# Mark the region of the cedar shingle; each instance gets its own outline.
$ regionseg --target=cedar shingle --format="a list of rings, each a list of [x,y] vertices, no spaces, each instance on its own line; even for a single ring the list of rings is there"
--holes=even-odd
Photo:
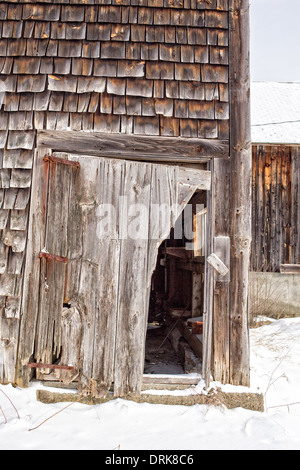
[[[20,131],[9,131],[8,136],[7,145],[7,149],[20,149],[29,150],[33,148],[34,144],[35,136],[35,132],[33,131],[26,131],[28,132]]]
[[[8,75],[0,75],[0,92],[14,92],[16,89],[17,78],[16,76]]]
[[[141,44],[141,59],[144,60],[158,60],[159,56],[159,45],[157,44]]]
[[[27,188],[31,186],[31,172],[30,170],[22,169],[12,169],[11,173],[10,186],[12,188]]]
[[[53,69],[54,67],[53,62],[53,58],[51,57],[42,57],[41,59],[40,72],[41,74],[50,75],[48,74],[53,74]]]
[[[153,23],[153,9],[140,7],[138,10],[138,22],[139,24],[152,25]]]
[[[21,20],[22,18],[22,5],[20,4],[9,4],[7,14],[7,19],[10,20]]]
[[[132,116],[128,116],[122,115],[121,118],[121,127],[120,131],[121,133],[132,134],[133,132],[133,118]]]
[[[40,22],[40,21],[35,23],[34,32],[34,38],[39,39],[48,39],[50,36],[50,30],[51,30],[50,26],[50,22]]]
[[[146,37],[146,29],[145,25],[130,25],[131,31],[131,41],[140,42],[144,42]]]
[[[229,120],[221,120],[223,121],[218,121],[217,126],[218,124],[218,138],[221,139],[225,139],[223,140],[229,139]]]
[[[25,209],[27,206],[29,200],[30,194],[30,190],[27,188],[19,188],[17,191],[13,207],[12,208],[12,209],[21,210]]]
[[[103,93],[105,89],[106,85],[106,79],[102,77],[78,77],[77,93],[90,93],[92,92]]]
[[[120,95],[124,95],[125,94],[126,84],[126,79],[120,78],[108,78],[107,81],[107,93],[112,94]]]
[[[228,68],[227,66],[217,65],[210,65],[206,64],[202,66],[201,73],[201,77],[203,82],[225,83],[229,82],[228,81]]]
[[[203,138],[214,139],[218,138],[218,126],[216,121],[212,120],[198,120],[198,137]]]
[[[198,46],[194,46],[195,60],[196,63],[208,63],[209,61],[209,50],[207,46],[202,46],[196,45]]]
[[[136,60],[140,60],[141,58],[141,44],[136,42],[127,42],[126,45],[126,59]]]
[[[117,43],[119,42],[113,43],[115,42],[103,42],[101,45],[101,58],[112,59],[125,59],[125,54],[126,56],[125,49],[125,43],[123,42]]]
[[[170,24],[176,26],[189,26],[190,24],[192,14],[195,13],[199,16],[203,14],[200,12],[196,11],[196,12],[185,10],[178,10],[174,9],[172,10],[171,11],[170,20]]]
[[[64,22],[84,22],[85,10],[83,6],[77,6],[63,5],[61,11],[61,21]]]
[[[170,118],[161,116],[160,119],[160,129],[161,135],[166,136],[179,136],[180,131],[180,127],[179,126],[180,120],[175,118]]]
[[[85,113],[87,112],[90,99],[90,93],[80,93],[78,97],[78,112],[81,113]],[[80,78],[78,81],[78,88],[79,86],[79,82]]]
[[[179,82],[177,81],[166,81],[166,97],[169,98],[179,98]]]
[[[76,40],[85,39],[86,35],[86,23],[81,23],[83,24],[74,23],[76,24],[67,24],[65,30],[65,38],[68,40]]]
[[[210,10],[212,11],[206,11],[205,14],[205,23],[208,28],[218,28],[227,29],[228,27],[228,16],[227,12],[221,11],[216,11]]]
[[[126,109],[127,113],[129,116],[136,115],[141,115],[141,105],[142,99],[137,97],[126,96]]]
[[[188,118],[188,101],[184,100],[174,100],[174,116],[177,118]]]
[[[172,117],[173,115],[173,100],[169,99],[155,99],[155,113],[158,115],[162,115],[168,117]]]
[[[71,68],[71,58],[55,58],[54,61],[54,74],[59,74],[66,75],[70,74]]]
[[[64,96],[63,111],[66,112],[74,113],[77,111],[78,101],[78,95],[73,93],[65,93]]]
[[[52,39],[66,39],[66,25],[65,23],[57,22],[51,22],[51,31],[50,35]]]
[[[75,93],[77,88],[77,77],[67,76],[57,76],[51,75],[49,76],[48,77],[48,90],[58,91],[62,91],[71,92]]]
[[[176,43],[181,44],[187,44],[188,40],[187,39],[187,32],[188,28],[178,26],[180,27],[176,27]]]
[[[139,78],[133,79],[134,78],[130,79],[127,79],[127,85],[126,90],[128,95],[130,96],[151,97],[152,97],[153,93],[153,80],[137,79]]]
[[[1,55],[15,56],[21,56],[25,55],[26,47],[26,41],[25,41],[21,39],[17,39],[13,40],[10,40],[7,45],[7,49],[6,46],[6,41],[2,40],[0,45],[3,49],[1,53]],[[5,45],[1,43],[5,41]]]
[[[180,46],[178,45],[171,45],[161,44],[159,47],[159,56],[160,60],[165,61],[181,62],[180,61]]]
[[[154,62],[147,62],[146,65],[146,78],[149,79],[164,79],[173,80],[174,78],[174,64],[171,62],[160,62],[158,67],[157,63],[153,61]],[[176,63],[175,66],[177,65]]]
[[[13,65],[13,58],[5,57],[7,58],[0,58],[0,73],[3,74],[9,75],[11,73]]]
[[[117,76],[120,77],[144,77],[145,75],[145,62],[143,61],[118,61]]]
[[[153,97],[156,98],[161,99],[165,97],[165,84],[164,80],[154,80],[154,82]]]
[[[13,66],[13,73],[16,74],[38,74],[40,66],[41,58],[17,57],[14,59]]]
[[[41,57],[46,55],[46,51],[48,46],[48,41],[46,40],[32,39],[27,39],[26,43],[23,39],[22,42],[27,45],[26,50],[26,55],[29,56],[35,57],[36,56],[41,56]]]
[[[18,76],[17,87],[17,91],[18,93],[27,92],[42,93],[45,89],[46,79],[46,75],[20,75]]]
[[[205,96],[205,100],[210,101],[219,99],[219,89],[218,84],[212,83],[206,83],[204,84]]]
[[[96,60],[98,59],[94,60],[94,73],[93,71],[94,76],[111,77],[116,77],[117,75],[117,61],[115,60]]]
[[[159,135],[160,133],[159,122],[159,118],[157,117],[150,117],[134,116],[134,134],[147,135]]]
[[[228,65],[228,59],[229,61],[228,54],[228,48],[226,47],[210,47],[210,63],[213,64]]]
[[[126,103],[125,96],[114,96],[113,99],[113,114],[127,115],[126,114]]]
[[[83,42],[82,45],[82,57],[85,58],[99,58],[100,56],[100,42],[96,41],[90,41],[88,42]]]
[[[8,169],[16,168],[32,169],[33,157],[33,152],[29,150],[9,150],[5,149],[3,155],[3,168],[10,168]]]
[[[146,42],[150,42],[149,43],[153,42],[157,42],[161,43],[164,42],[165,28],[161,26],[146,26]]]
[[[94,129],[95,131],[111,133],[118,133],[120,130],[120,116],[118,115],[107,115],[103,114],[97,115],[97,113],[94,117]]]
[[[7,93],[6,91],[5,95],[4,104],[4,110],[7,111],[18,111],[19,109],[20,96],[19,94],[11,93]],[[1,141],[1,136],[0,138],[0,143]],[[0,148],[2,148],[1,145]]]
[[[22,32],[23,22],[21,21],[4,21],[2,25],[2,38],[15,38],[13,39],[21,38]]]
[[[193,63],[195,60],[195,56],[194,47],[190,45],[182,45],[181,48],[181,62],[188,63]]]
[[[156,115],[155,108],[154,100],[151,98],[145,98],[143,99],[142,100],[142,115],[145,116],[154,116]]]
[[[80,58],[82,59],[74,58],[72,60],[72,75],[78,75],[89,76],[92,74],[93,66],[93,61],[92,59],[88,59]]]
[[[121,25],[113,24],[111,27],[111,32],[110,39],[114,41],[129,41],[130,37],[130,25]]]
[[[99,9],[98,20],[99,22],[110,23],[121,23],[121,20],[122,8],[118,6],[100,6]]]
[[[153,23],[156,25],[169,25],[171,20],[171,11],[168,9],[156,9],[154,10],[154,14]]]
[[[175,67],[175,80],[192,81],[200,81],[200,65],[198,64],[177,64],[176,62]]]
[[[10,229],[13,230],[19,230],[23,231],[27,229],[28,212],[29,212],[27,207],[26,209],[21,211],[17,210],[12,210],[10,216]]]
[[[88,24],[87,27],[86,39],[89,41],[94,41],[98,40],[103,41],[109,41],[110,39],[111,29],[111,25],[109,24]]]
[[[198,122],[197,120],[189,119],[180,119],[180,136],[185,137],[189,137],[194,138],[198,136]]]
[[[46,56],[51,57],[56,57],[58,52],[58,45],[59,41],[57,40],[50,40],[48,44],[47,49]]]
[[[228,120],[229,118],[229,103],[215,102],[215,118],[218,120]]]
[[[74,57],[81,57],[82,46],[81,42],[77,41],[70,41],[64,40],[66,41],[59,41],[58,44],[58,56],[67,58]]]
[[[60,18],[61,5],[50,5],[24,4],[23,9],[22,20],[27,20],[52,21],[58,21]]]
[[[19,111],[31,111],[33,107],[33,98],[34,94],[30,92],[25,92],[27,93],[23,93],[19,94],[20,98],[19,105]]]
[[[198,45],[206,45],[207,41],[207,30],[204,28],[193,28],[189,27],[188,29],[187,27],[187,41],[189,44]]]
[[[191,100],[192,101],[188,101],[188,117],[194,119],[214,119],[214,103],[212,102],[199,101]]]
[[[36,111],[44,111],[48,109],[49,101],[51,93],[51,92],[47,90],[42,93],[35,93],[34,97],[33,108]]]
[[[33,36],[34,29],[35,25],[35,21],[26,21],[24,22],[23,37],[26,38],[32,38]],[[56,23],[51,23],[54,24]]]
[[[0,5],[0,20],[4,20],[8,17],[7,16],[8,5],[3,3],[1,4]]]

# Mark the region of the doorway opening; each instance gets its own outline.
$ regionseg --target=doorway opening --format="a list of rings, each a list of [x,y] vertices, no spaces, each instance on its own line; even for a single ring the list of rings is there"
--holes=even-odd
[[[207,212],[206,205],[207,191],[197,191],[192,198],[166,240],[163,241],[159,248],[156,267],[152,277],[149,306],[145,353],[144,374],[175,374],[202,373],[203,327],[204,277],[204,272]]]

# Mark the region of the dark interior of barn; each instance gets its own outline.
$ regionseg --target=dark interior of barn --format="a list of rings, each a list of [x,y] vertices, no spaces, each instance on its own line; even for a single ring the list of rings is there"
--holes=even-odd
[[[144,374],[176,374],[201,373],[202,369],[204,270],[206,218],[206,192],[200,191],[195,193],[189,205],[172,229],[168,238],[163,241],[159,249],[156,268],[153,274],[149,304],[149,311],[147,331]]]

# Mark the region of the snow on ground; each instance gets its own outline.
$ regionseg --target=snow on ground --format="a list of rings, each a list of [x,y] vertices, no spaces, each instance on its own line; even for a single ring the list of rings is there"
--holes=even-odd
[[[275,321],[268,325],[250,331],[251,339],[251,391],[265,393],[265,412],[261,413],[238,408],[232,410],[208,405],[183,406],[139,404],[121,399],[117,399],[101,405],[90,406],[76,403],[69,406],[65,403],[45,405],[36,400],[36,389],[43,385],[35,382],[29,389],[14,388],[10,385],[0,387],[12,401],[20,416],[19,420],[16,411],[6,397],[0,391],[0,405],[7,420],[6,424],[0,408],[0,450],[115,450],[219,450],[284,450],[300,449],[300,318]],[[224,390],[248,391],[241,387],[221,386]],[[193,393],[200,390],[204,384],[200,381],[198,386],[187,393]],[[213,386],[220,386],[217,382]]]

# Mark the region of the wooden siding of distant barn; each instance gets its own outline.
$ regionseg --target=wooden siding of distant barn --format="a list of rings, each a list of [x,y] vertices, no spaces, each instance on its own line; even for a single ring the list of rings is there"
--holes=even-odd
[[[280,272],[282,265],[295,265],[300,264],[300,146],[258,144],[252,146],[253,170],[252,189],[252,239],[251,270],[261,272]]]

